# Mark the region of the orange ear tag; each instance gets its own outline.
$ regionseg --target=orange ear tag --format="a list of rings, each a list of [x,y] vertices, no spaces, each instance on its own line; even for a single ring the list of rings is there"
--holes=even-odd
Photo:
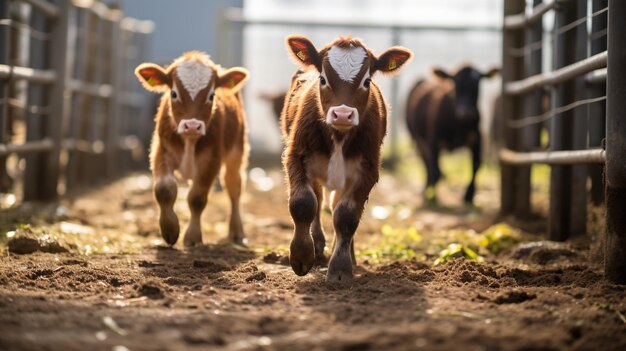
[[[391,58],[389,62],[388,70],[389,68],[389,70],[393,70],[397,68],[397,63],[395,59],[393,58]]]
[[[296,54],[298,58],[300,58],[303,62],[307,58],[305,53],[302,50],[300,51]]]
[[[154,81],[153,77],[149,77],[151,78],[148,78],[147,83],[151,86],[155,86],[156,84],[155,79]]]

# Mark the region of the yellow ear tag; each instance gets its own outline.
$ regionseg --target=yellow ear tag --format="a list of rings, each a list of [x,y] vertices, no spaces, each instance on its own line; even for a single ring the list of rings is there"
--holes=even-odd
[[[393,70],[397,68],[397,63],[395,59],[393,58],[391,59],[390,59],[388,68],[389,70]]]
[[[302,61],[306,60],[306,55],[302,50],[297,53],[297,57],[301,59]]]
[[[232,79],[229,81],[229,85],[231,89],[235,87],[235,83],[234,79]]]
[[[153,78],[154,77],[150,77],[149,79],[148,77],[147,83],[151,86],[155,86],[156,84],[156,83]]]

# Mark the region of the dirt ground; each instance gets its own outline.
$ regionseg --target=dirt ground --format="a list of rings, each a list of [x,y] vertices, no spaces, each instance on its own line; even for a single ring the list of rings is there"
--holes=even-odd
[[[148,174],[136,174],[53,205],[28,205],[0,212],[0,350],[320,350],[626,350],[626,287],[605,282],[594,245],[575,243],[562,244],[526,243],[541,239],[541,224],[534,234],[501,223],[505,231],[517,233],[515,243],[494,254],[478,248],[484,263],[457,257],[435,266],[439,251],[452,242],[471,242],[497,221],[497,182],[482,182],[477,195],[478,209],[461,206],[462,187],[451,183],[440,187],[441,206],[425,208],[421,205],[420,182],[386,174],[373,192],[356,239],[359,263],[353,283],[341,286],[325,284],[325,267],[317,268],[304,278],[293,274],[286,258],[291,229],[281,171],[253,170],[244,201],[244,224],[249,239],[248,248],[225,244],[228,202],[224,193],[212,193],[203,221],[205,244],[185,251],[180,242],[173,248],[164,246],[158,231],[156,206],[150,192],[151,180]],[[176,210],[184,227],[188,218],[184,189],[180,189]],[[327,240],[331,241],[330,215],[325,213]]]

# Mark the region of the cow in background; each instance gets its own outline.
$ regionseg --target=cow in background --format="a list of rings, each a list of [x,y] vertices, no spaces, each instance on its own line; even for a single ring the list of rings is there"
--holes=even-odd
[[[477,105],[479,93],[479,83],[482,78],[494,76],[499,70],[494,68],[485,74],[470,66],[464,66],[454,75],[448,73],[441,69],[434,69],[433,73],[439,79],[419,81],[411,90],[407,100],[406,119],[408,129],[417,146],[427,171],[427,181],[424,193],[426,202],[436,203],[436,184],[442,175],[439,164],[439,157],[442,150],[447,150],[451,151],[459,147],[466,146],[470,148],[472,155],[472,177],[464,196],[465,203],[472,204],[475,193],[475,177],[481,162],[481,136],[479,128],[480,120],[480,114]]]
[[[270,103],[272,107],[272,111],[276,120],[280,125],[280,116],[283,109],[285,100],[286,92],[271,93],[264,92],[258,95],[260,98]]]
[[[318,51],[307,37],[294,35],[287,37],[286,44],[289,52],[300,68],[293,77],[281,118],[283,137],[286,146],[283,156],[283,163],[288,182],[289,210],[295,226],[290,248],[290,261],[292,268],[297,275],[306,275],[316,262],[324,262],[325,239],[320,218],[323,199],[323,186],[332,191],[330,200],[336,239],[328,266],[327,280],[331,282],[344,282],[352,279],[352,265],[356,263],[354,253],[354,236],[370,192],[379,178],[380,154],[383,139],[386,133],[387,107],[380,89],[372,79],[376,73],[395,74],[413,55],[408,49],[397,47],[390,48],[379,56],[374,55],[360,40],[351,38],[338,38]]]
[[[239,203],[243,185],[249,150],[242,100],[240,90],[248,75],[248,71],[240,67],[224,69],[213,63],[205,53],[193,51],[182,55],[166,68],[152,63],[140,64],[134,72],[147,90],[163,94],[156,117],[156,125],[152,140],[150,159],[154,182],[154,193],[160,208],[159,221],[162,237],[170,245],[175,245],[179,235],[179,222],[173,208],[177,195],[177,185],[174,175],[175,170],[182,180],[193,181],[187,199],[192,214],[183,241],[185,246],[202,245],[201,215],[206,205],[209,191],[221,168],[225,169],[223,181],[231,201],[231,208],[228,239],[236,243],[245,243]]]

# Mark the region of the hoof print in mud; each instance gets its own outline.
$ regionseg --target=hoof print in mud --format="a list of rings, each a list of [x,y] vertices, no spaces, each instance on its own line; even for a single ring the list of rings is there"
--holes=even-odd
[[[537,296],[536,294],[525,292],[527,291],[513,289],[515,290],[510,290],[503,293],[497,296],[493,301],[497,304],[516,304],[535,299]]]
[[[148,281],[139,286],[137,290],[140,295],[155,300],[159,299],[163,299],[165,296],[163,289],[159,282],[155,281]]]

